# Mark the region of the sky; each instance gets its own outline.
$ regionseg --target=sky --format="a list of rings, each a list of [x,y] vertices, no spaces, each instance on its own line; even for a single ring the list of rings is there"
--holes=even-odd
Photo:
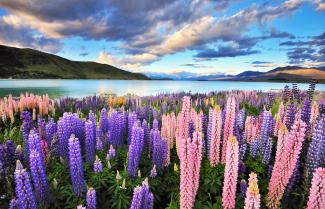
[[[325,66],[325,2],[320,0],[254,1],[244,0],[89,0],[0,0],[0,44],[24,48],[31,48],[55,54],[72,60],[85,61],[93,61],[113,65],[125,70],[150,74],[173,74],[183,72],[201,75],[220,74],[236,74],[246,71],[267,71],[280,66],[295,65],[310,67]]]

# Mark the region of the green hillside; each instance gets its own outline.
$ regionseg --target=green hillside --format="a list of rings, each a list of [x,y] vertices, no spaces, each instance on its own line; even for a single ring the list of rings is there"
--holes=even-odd
[[[87,62],[73,61],[51,54],[46,53],[31,49],[24,49],[4,46],[0,44],[0,78],[30,79],[52,78],[63,79],[110,79],[133,80],[149,80],[146,76],[141,74],[128,72],[106,64],[101,64],[94,62]]]

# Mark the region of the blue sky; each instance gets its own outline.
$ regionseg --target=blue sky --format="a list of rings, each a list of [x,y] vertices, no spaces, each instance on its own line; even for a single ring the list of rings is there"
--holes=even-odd
[[[18,47],[26,47],[53,53],[72,60],[93,61],[109,64],[134,72],[153,73],[166,73],[171,74],[184,71],[197,74],[236,74],[247,70],[260,71],[266,71],[280,66],[293,65],[312,67],[325,66],[325,3],[320,0],[255,1],[235,0],[163,0],[159,1],[145,0],[130,1],[126,0],[58,0],[54,1],[36,0],[0,0],[0,44]]]

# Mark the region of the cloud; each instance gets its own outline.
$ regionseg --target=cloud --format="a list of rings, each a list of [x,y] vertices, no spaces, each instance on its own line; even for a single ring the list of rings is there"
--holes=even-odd
[[[268,68],[281,66],[280,64],[276,64],[272,62],[266,61],[255,61],[251,63],[250,66],[255,67],[268,67]]]
[[[84,53],[80,53],[79,56],[84,56],[82,57],[89,55],[89,53],[87,52],[82,52]]]
[[[205,65],[194,63],[189,63],[180,65],[181,66],[195,68],[206,68],[210,67]]]
[[[197,58],[209,58],[207,59],[226,57],[233,57],[249,55],[258,53],[260,52],[256,50],[246,49],[242,49],[238,47],[234,46],[221,46],[217,49],[219,50],[209,49],[207,49],[199,52],[199,53],[194,56]]]
[[[28,27],[18,27],[12,24],[6,19],[4,17],[0,17],[0,44],[13,46],[16,47],[20,47],[31,48],[43,51],[52,53],[56,53],[62,50],[63,46],[62,42],[56,39],[54,39],[48,38],[44,36],[36,31]]]
[[[316,6],[316,10],[319,11],[325,11],[325,3],[323,2],[321,1],[323,0],[313,0],[313,4]]]

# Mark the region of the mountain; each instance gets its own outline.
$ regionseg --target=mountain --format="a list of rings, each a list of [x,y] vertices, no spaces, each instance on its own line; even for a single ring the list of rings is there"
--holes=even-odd
[[[325,69],[324,67],[314,68],[309,68],[297,66],[288,66],[284,67],[279,67],[272,70],[266,72],[250,71],[246,71],[237,75],[232,78],[227,78],[223,80],[231,80],[252,81],[286,81],[303,82],[307,82],[311,80],[312,79],[319,81],[317,82],[325,83]]]
[[[152,79],[159,80],[213,80],[221,78],[225,78],[227,75],[220,73],[213,74],[203,75],[196,73],[189,72],[185,71],[179,71],[181,72],[165,73],[149,72],[145,73],[145,75]]]
[[[133,80],[148,80],[149,78],[142,74],[125,71],[110,65],[93,62],[89,62],[73,61],[51,54],[27,48],[22,49],[0,45],[0,78],[33,79],[49,78],[64,79],[110,79]]]

